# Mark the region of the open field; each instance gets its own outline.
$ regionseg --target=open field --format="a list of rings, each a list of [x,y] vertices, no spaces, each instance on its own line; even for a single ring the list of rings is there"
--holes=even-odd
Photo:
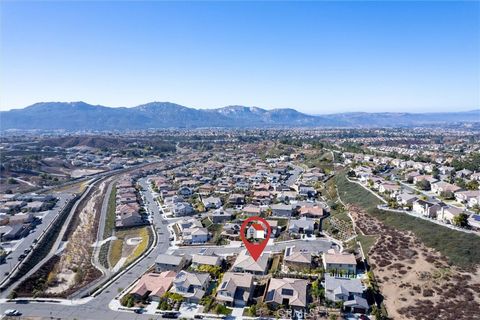
[[[425,220],[413,217],[408,215],[389,212],[377,209],[379,200],[369,192],[360,186],[356,184],[349,182],[341,172],[336,177],[337,184],[340,196],[344,202],[352,204],[367,211],[371,215],[381,221],[386,225],[392,227],[405,231],[411,231],[427,246],[437,250],[448,258],[449,262],[457,266],[465,268],[473,267],[480,264],[480,237],[473,234],[468,234],[443,227]]]
[[[373,195],[356,184],[348,182],[342,174],[337,179],[342,200],[348,203],[349,210],[360,232],[358,237],[376,277],[389,316],[395,319],[450,319],[454,320],[465,319],[474,319],[480,307],[480,298],[477,293],[480,289],[480,269],[477,262],[478,256],[471,256],[463,250],[454,251],[450,246],[452,242],[458,245],[464,245],[472,251],[471,245],[465,237],[466,234],[446,228],[406,215],[384,212],[375,208],[378,201]],[[470,242],[477,243],[478,237],[471,234]],[[442,244],[438,237],[445,237]],[[429,241],[424,241],[424,237],[430,237]],[[431,228],[437,228],[443,230],[431,230]]]

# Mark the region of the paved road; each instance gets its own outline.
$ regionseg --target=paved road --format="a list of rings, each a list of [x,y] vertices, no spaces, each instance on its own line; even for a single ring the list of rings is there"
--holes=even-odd
[[[287,247],[294,246],[298,249],[307,250],[310,252],[325,252],[332,247],[339,248],[335,245],[330,240],[323,238],[319,239],[311,240],[307,241],[303,240],[297,240],[275,243],[272,245],[267,245],[264,251],[277,252],[281,251]],[[184,248],[179,248],[173,251],[177,254],[194,254],[198,253],[202,251],[204,254],[209,255],[214,253],[218,255],[227,255],[238,252],[245,249],[245,247],[211,246],[198,246],[192,247],[191,246]]]
[[[41,235],[55,218],[63,209],[66,204],[74,197],[74,195],[65,193],[59,193],[54,195],[59,199],[54,207],[45,214],[42,219],[41,223],[36,226],[27,236],[18,241],[8,242],[1,243],[3,247],[7,248],[10,244],[14,246],[15,250],[8,255],[5,263],[0,265],[0,283],[4,280],[7,272],[11,272],[14,267],[18,264],[18,257],[25,252],[23,250],[29,249],[35,239],[38,239]],[[5,243],[9,243],[6,246]]]
[[[117,312],[109,309],[108,305],[110,301],[116,297],[120,291],[126,288],[145,272],[150,266],[154,264],[155,258],[160,254],[166,252],[169,246],[169,233],[167,226],[153,197],[150,192],[144,192],[146,203],[148,210],[152,215],[154,225],[158,235],[158,241],[156,246],[147,256],[147,257],[139,262],[126,273],[121,276],[111,285],[104,291],[97,296],[86,303],[80,305],[73,303],[70,305],[63,304],[41,303],[32,302],[28,303],[6,303],[0,304],[0,310],[2,313],[7,309],[15,308],[22,312],[25,316],[33,316],[58,319],[67,319],[71,320],[75,319],[96,320],[100,319],[104,320],[113,319],[125,320],[142,319],[155,319],[158,317],[151,315],[139,315],[128,312]],[[146,191],[149,189],[145,178],[138,181]]]

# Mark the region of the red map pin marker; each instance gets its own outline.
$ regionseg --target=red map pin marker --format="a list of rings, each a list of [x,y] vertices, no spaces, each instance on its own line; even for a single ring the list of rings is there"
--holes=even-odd
[[[241,238],[246,248],[249,252],[252,257],[256,262],[261,255],[267,244],[271,234],[271,229],[269,225],[266,220],[258,216],[254,216],[247,219],[243,222],[240,231]],[[252,223],[249,225],[250,221]]]

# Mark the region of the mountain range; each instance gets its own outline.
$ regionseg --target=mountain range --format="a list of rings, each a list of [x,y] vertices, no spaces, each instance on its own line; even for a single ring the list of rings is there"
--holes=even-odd
[[[463,112],[429,113],[368,113],[360,112],[331,114],[327,115],[311,115],[299,112],[290,108],[268,110],[256,107],[230,106],[214,109],[195,109],[168,102],[153,102],[129,108],[123,107],[115,108],[97,105],[91,105],[84,102],[40,102],[24,108],[0,112],[0,130],[14,129],[27,130],[33,129],[46,130],[62,129],[71,131],[82,130],[120,130],[162,128],[191,128],[214,127],[237,128],[326,127],[398,127],[428,125],[439,123],[472,122],[480,122],[480,109]]]

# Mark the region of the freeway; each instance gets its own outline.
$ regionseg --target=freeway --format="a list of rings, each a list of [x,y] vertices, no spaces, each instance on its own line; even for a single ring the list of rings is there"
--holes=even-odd
[[[45,213],[41,219],[41,223],[36,226],[27,236],[19,240],[7,242],[3,242],[2,245],[6,249],[11,247],[15,249],[7,256],[6,262],[0,265],[0,284],[5,279],[7,274],[10,274],[19,262],[18,261],[19,256],[24,253],[25,250],[29,250],[32,246],[36,246],[33,242],[41,236],[47,229],[50,224],[63,209],[70,200],[74,198],[74,195],[65,193],[54,194],[58,199],[56,205]]]
[[[145,272],[148,268],[154,264],[155,259],[158,255],[167,251],[169,247],[169,232],[167,228],[167,223],[163,218],[159,208],[150,192],[144,192],[146,206],[148,211],[151,215],[153,223],[158,234],[158,240],[156,246],[141,260],[130,269],[119,277],[103,291],[93,298],[78,300],[65,301],[54,303],[47,303],[23,301],[9,302],[3,302],[0,306],[0,310],[2,313],[7,309],[17,309],[25,316],[60,319],[104,320],[113,319],[123,320],[144,319],[152,319],[161,318],[160,316],[144,315],[140,315],[128,312],[119,312],[108,309],[109,302],[117,296],[119,292],[126,288]],[[149,190],[146,179],[140,179],[139,183],[145,190]]]

